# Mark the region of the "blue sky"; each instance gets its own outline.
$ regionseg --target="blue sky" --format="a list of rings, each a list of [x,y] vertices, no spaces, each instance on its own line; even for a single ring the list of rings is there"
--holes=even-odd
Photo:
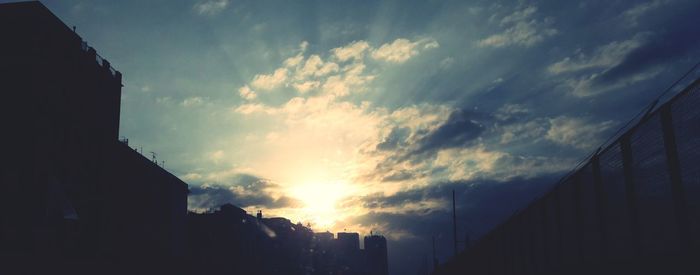
[[[230,201],[252,212],[258,209],[312,225],[315,230],[379,232],[390,239],[391,271],[400,275],[419,268],[430,254],[430,236],[438,237],[438,256],[444,260],[450,255],[449,191],[457,189],[460,235],[478,236],[546,189],[700,59],[697,12],[700,2],[688,0],[600,1],[257,1],[228,0],[172,1],[66,1],[43,1],[65,24],[77,26],[77,32],[124,75],[120,133],[145,152],[156,151],[167,169],[191,185],[190,208],[202,210]]]

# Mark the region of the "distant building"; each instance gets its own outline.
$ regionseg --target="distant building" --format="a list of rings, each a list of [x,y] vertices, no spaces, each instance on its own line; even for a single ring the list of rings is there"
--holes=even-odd
[[[339,251],[346,253],[354,253],[360,249],[359,237],[359,233],[339,232],[337,235],[337,242]]]
[[[44,273],[43,267],[55,272],[62,269],[80,273],[92,268],[112,266],[114,270],[136,266],[155,267],[164,262],[179,263],[185,252],[184,236],[188,189],[186,184],[118,139],[122,75],[74,32],[39,2],[0,4],[0,89],[3,97],[0,118],[3,130],[0,140],[4,146],[0,161],[0,260],[29,269],[22,273]],[[52,265],[37,264],[49,259],[58,264]]]
[[[326,231],[328,232],[322,232],[314,233],[314,237],[318,242],[323,243],[328,243],[332,242],[334,238],[334,234],[330,232]]]
[[[366,267],[367,275],[388,275],[388,261],[387,242],[385,237],[377,235],[364,236],[364,246],[366,261]]]
[[[185,273],[192,274],[291,274],[309,274],[312,270],[312,263],[311,246],[314,233],[309,229],[299,224],[295,224],[284,218],[259,218],[249,215],[242,209],[226,203],[219,210],[212,213],[188,213],[188,259],[190,270]]]
[[[333,239],[333,234],[329,232],[323,232],[319,233],[314,233],[313,254],[313,271],[311,274],[324,274],[384,275],[388,275],[388,264],[387,241],[383,236],[375,235],[366,236],[364,239],[364,249],[360,249],[359,234],[352,232],[341,232],[337,233],[337,239]]]

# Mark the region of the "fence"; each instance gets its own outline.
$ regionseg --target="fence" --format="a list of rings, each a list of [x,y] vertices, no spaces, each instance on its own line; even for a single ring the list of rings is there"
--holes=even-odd
[[[700,274],[699,264],[693,264],[693,259],[697,259],[700,246],[700,148],[700,79],[697,79],[666,103],[641,118],[638,123],[620,135],[611,143],[588,159],[581,167],[558,183],[552,190],[517,213],[483,237],[471,248],[436,270],[435,274],[608,274]]]

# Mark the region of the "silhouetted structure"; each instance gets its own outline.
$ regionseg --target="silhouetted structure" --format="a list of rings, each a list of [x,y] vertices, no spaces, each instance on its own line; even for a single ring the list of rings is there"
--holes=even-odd
[[[333,234],[329,232],[314,233],[313,250],[313,270],[312,274],[352,274],[363,275],[388,274],[388,257],[386,240],[383,236],[375,235],[366,236],[364,239],[364,249],[360,249],[359,234],[352,232],[341,232],[337,233],[337,239],[333,239]]]
[[[617,137],[615,141],[596,153],[577,170],[558,182],[552,190],[482,237],[465,251],[438,269],[435,274],[700,274],[700,267],[697,263],[700,254],[700,149],[700,79],[695,81],[668,102],[648,112],[632,127]]]
[[[314,268],[312,274],[334,274],[336,269],[335,258],[336,260],[336,255],[334,234],[330,232],[321,232],[319,233],[314,233],[314,240],[312,245],[313,249],[312,259]]]
[[[336,263],[338,267],[342,272],[342,274],[362,274],[363,270],[363,251],[360,250],[359,234],[352,232],[337,232],[336,249]]]
[[[388,275],[388,257],[387,244],[386,239],[382,236],[376,235],[364,236],[364,247],[366,259],[366,275]]]
[[[63,273],[69,270],[73,273],[120,273],[137,268],[153,268],[161,273],[184,257],[184,246],[187,185],[126,145],[118,141],[119,118],[122,74],[115,70],[77,35],[39,2],[0,4],[0,83],[3,97],[2,116],[3,133],[0,138],[4,147],[0,167],[0,270],[22,269],[25,273]]]
[[[188,213],[188,254],[190,274],[309,274],[312,269],[311,249],[313,234],[311,230],[299,224],[294,224],[283,218],[258,218],[247,214],[244,210],[227,203],[213,213]]]

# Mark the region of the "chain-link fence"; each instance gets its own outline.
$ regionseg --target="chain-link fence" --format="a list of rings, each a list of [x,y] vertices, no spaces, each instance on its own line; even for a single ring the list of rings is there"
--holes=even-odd
[[[700,274],[700,265],[692,263],[699,256],[700,236],[700,78],[662,105],[641,117],[637,123],[587,160],[581,167],[563,179],[549,192],[498,226],[469,249],[437,270],[436,274],[596,274],[605,273],[628,274]]]

